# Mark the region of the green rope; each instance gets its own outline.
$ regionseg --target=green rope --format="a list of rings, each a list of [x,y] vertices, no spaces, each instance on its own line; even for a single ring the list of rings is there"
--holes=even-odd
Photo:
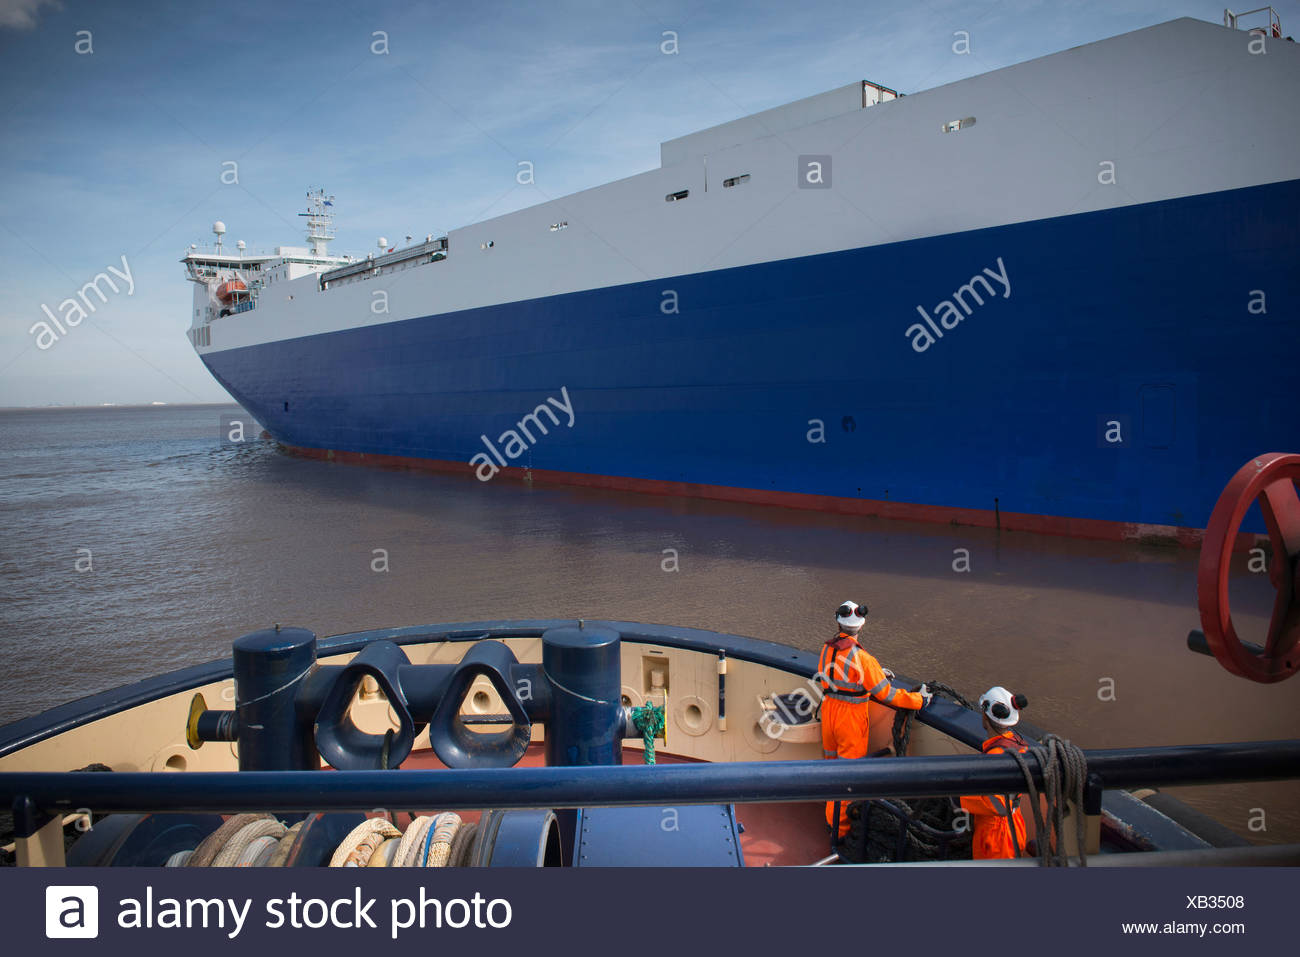
[[[644,762],[648,765],[655,765],[655,738],[663,732],[665,727],[665,708],[648,702],[646,705],[633,709],[632,714],[633,722],[637,730],[642,733],[644,745]]]

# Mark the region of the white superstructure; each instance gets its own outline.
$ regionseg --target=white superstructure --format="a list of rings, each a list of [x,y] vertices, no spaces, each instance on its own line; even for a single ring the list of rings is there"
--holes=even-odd
[[[270,253],[247,255],[244,241],[238,241],[235,253],[228,252],[224,246],[225,224],[220,220],[213,224],[214,244],[205,248],[193,243],[183,258],[189,280],[194,281],[193,312],[189,335],[191,341],[200,352],[212,345],[211,331],[216,320],[247,313],[257,307],[277,301],[277,290],[296,280],[351,262],[351,257],[329,256],[327,244],[333,238],[333,198],[320,189],[307,194],[308,208],[301,216],[307,219],[307,239],[312,248],[278,246]],[[288,293],[285,302],[293,302],[293,293]]]

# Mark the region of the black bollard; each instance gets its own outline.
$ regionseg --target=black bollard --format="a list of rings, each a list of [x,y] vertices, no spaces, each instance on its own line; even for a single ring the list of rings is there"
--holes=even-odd
[[[621,698],[621,635],[610,628],[578,626],[549,629],[543,635],[543,669],[552,691],[551,714],[546,737],[546,762],[554,766],[618,765],[622,763],[623,724]]]
[[[314,669],[316,658],[316,636],[311,631],[300,628],[282,628],[278,626],[244,635],[234,642],[233,655],[238,731],[239,770],[314,770],[320,767],[311,721],[300,719],[295,701],[299,689]]]

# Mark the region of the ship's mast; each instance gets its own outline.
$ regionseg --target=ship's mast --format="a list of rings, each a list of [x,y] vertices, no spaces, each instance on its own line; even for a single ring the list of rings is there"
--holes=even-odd
[[[307,219],[307,239],[311,244],[313,256],[328,256],[327,243],[335,238],[333,230],[333,216],[332,209],[334,196],[327,195],[322,188],[307,193],[308,207],[307,212],[297,214]]]

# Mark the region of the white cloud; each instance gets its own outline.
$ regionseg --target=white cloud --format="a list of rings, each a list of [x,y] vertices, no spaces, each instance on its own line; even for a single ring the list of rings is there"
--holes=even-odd
[[[32,29],[36,26],[38,13],[42,7],[61,8],[60,0],[0,0],[0,28],[7,27],[22,30]]]

